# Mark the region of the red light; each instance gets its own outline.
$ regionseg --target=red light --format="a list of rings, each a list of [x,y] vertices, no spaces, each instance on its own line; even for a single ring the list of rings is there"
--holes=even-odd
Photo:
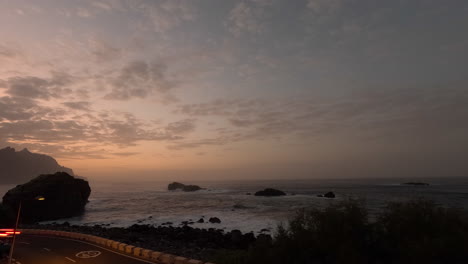
[[[5,237],[10,236],[8,234],[0,233],[0,237]]]

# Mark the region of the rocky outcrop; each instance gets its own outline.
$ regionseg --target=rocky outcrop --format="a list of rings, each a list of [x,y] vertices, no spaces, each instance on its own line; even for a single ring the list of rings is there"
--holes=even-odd
[[[283,196],[287,194],[285,192],[275,189],[271,188],[267,188],[262,191],[259,191],[255,193],[255,196]]]
[[[174,183],[170,183],[168,186],[168,190],[173,191],[173,190],[182,189],[185,185],[181,183],[177,182],[172,182]]]
[[[27,148],[20,151],[17,151],[13,148],[7,147],[0,150],[0,184],[16,184],[28,181],[37,176],[43,174],[52,174],[58,172],[65,172],[72,176],[74,172],[70,169],[59,165],[55,159],[49,156],[43,154],[31,153]]]
[[[190,192],[197,191],[203,189],[199,186],[197,185],[186,185],[181,189],[186,192]]]
[[[168,185],[168,190],[172,191],[180,189],[186,192],[190,192],[197,191],[202,189],[200,186],[196,185],[186,185],[178,182],[174,182]]]
[[[17,210],[21,200],[22,206],[21,218],[23,222],[34,222],[64,218],[80,215],[83,212],[91,192],[88,182],[82,179],[78,179],[64,172],[58,172],[54,174],[41,175],[25,184],[19,185],[7,192],[3,198],[3,206],[9,212],[14,214]],[[37,197],[43,197],[45,200],[38,200]]]

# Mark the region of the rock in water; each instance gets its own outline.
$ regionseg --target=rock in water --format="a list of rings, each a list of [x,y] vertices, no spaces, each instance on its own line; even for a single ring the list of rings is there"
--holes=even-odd
[[[190,192],[197,191],[203,189],[199,186],[195,185],[186,185],[178,182],[174,182],[168,185],[168,190],[172,191],[174,190],[181,189],[186,192]]]
[[[15,187],[7,192],[3,198],[3,205],[10,214],[16,214],[20,201],[22,201],[22,205],[21,220],[28,223],[65,218],[79,215],[83,212],[91,192],[88,182],[82,179],[77,179],[64,172],[56,172],[58,173],[41,175],[26,183]],[[40,196],[44,197],[46,200],[36,200]]]
[[[174,183],[170,183],[168,186],[168,190],[172,190],[183,189],[183,188],[185,185],[181,183],[177,182],[172,182]]]
[[[256,192],[255,195],[256,196],[283,196],[287,194],[280,190],[269,188],[264,189],[266,190]]]
[[[335,194],[332,192],[326,192],[328,193],[324,194],[324,197],[329,198],[335,198]]]
[[[182,191],[188,192],[197,191],[203,189],[199,186],[195,185],[185,185],[182,189],[184,190]]]
[[[217,217],[211,217],[209,220],[210,223],[221,223],[221,220]]]

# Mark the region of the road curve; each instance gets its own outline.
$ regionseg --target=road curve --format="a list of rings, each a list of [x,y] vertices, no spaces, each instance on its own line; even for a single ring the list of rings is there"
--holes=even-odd
[[[30,235],[19,235],[17,239],[13,258],[17,264],[105,264],[143,264],[154,263],[147,261],[138,259],[98,246],[81,241],[65,238]]]

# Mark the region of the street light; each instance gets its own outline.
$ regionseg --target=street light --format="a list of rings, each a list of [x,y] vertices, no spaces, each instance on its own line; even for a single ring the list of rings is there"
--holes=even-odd
[[[15,241],[20,217],[22,205],[23,200],[20,200],[19,206],[17,214],[16,222],[13,234],[12,244],[10,249],[9,260],[8,264],[11,264],[12,259],[14,250]],[[34,200],[43,201],[45,200],[45,197],[41,196],[38,196],[34,198]]]

